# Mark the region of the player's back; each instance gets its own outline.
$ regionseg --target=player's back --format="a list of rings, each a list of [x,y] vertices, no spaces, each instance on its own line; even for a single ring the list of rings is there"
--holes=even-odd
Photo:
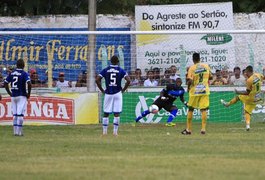
[[[105,82],[106,88],[105,93],[108,94],[115,94],[121,91],[122,89],[121,84],[122,80],[127,74],[124,70],[117,65],[111,65],[101,71],[100,74],[101,76],[105,78]]]
[[[251,90],[250,91],[250,95],[249,93],[250,98],[256,99],[255,98],[255,96],[261,92],[261,88],[263,79],[263,75],[259,73],[255,73],[247,79],[247,89]]]
[[[12,97],[21,96],[25,96],[27,95],[26,90],[26,82],[30,80],[28,75],[24,70],[20,69],[16,69],[16,70],[9,74],[6,79],[5,81],[6,83],[10,83],[11,87]]]
[[[190,67],[188,72],[188,76],[187,78],[192,80],[193,83],[192,83],[190,91],[190,95],[194,95],[196,96],[203,95],[207,95],[210,93],[209,88],[209,87],[210,69],[208,64],[200,63],[196,63]]]

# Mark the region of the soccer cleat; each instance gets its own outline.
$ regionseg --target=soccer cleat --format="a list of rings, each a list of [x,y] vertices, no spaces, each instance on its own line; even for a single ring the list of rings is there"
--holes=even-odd
[[[226,107],[230,106],[229,105],[228,102],[227,102],[222,99],[220,100],[222,104]]]
[[[206,133],[206,131],[201,131],[200,133],[203,135],[207,134]]]
[[[246,125],[246,131],[250,131],[250,125]]]
[[[176,126],[176,124],[172,122],[168,122],[170,123],[166,123],[165,126],[170,127]]]
[[[181,134],[186,135],[191,135],[191,132],[186,129],[184,129],[181,133]]]

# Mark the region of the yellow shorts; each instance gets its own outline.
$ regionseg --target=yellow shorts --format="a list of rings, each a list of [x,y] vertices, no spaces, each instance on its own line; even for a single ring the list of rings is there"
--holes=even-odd
[[[189,106],[195,109],[208,109],[209,107],[209,95],[204,95],[202,96],[191,96],[189,97],[188,106]]]
[[[249,96],[244,95],[240,95],[238,96],[240,100],[244,105],[244,110],[250,114],[252,114],[252,111],[256,108],[256,104],[252,101],[250,100]]]

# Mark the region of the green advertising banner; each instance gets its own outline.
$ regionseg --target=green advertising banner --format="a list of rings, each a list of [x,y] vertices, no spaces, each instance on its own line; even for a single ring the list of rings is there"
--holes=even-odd
[[[243,118],[242,113],[243,111],[241,103],[238,103],[228,108],[226,108],[220,103],[220,99],[228,100],[235,96],[233,92],[211,92],[210,99],[210,108],[208,111],[208,121],[213,122],[240,122]],[[129,92],[123,94],[123,111],[121,117],[123,123],[130,123],[134,122],[135,117],[139,116],[143,110],[146,110],[158,96],[160,92]],[[151,114],[140,120],[141,123],[165,123],[168,117],[169,113],[163,109],[159,113],[155,114]],[[178,98],[175,102],[179,110],[177,116],[173,121],[180,122],[186,122],[187,109]],[[199,110],[194,110],[194,114],[193,121],[201,121],[201,114]],[[188,99],[188,94],[186,92],[185,98],[187,102]]]

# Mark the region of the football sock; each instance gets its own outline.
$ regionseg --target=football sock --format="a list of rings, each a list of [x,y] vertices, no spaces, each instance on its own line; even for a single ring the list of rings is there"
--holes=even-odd
[[[234,98],[230,100],[228,104],[229,106],[236,103],[239,99],[237,98],[239,97],[234,97]]]
[[[169,116],[167,120],[167,124],[168,123],[172,122],[174,118],[175,118],[178,111],[178,109],[175,109],[171,111]]]
[[[134,120],[137,122],[141,119],[151,113],[150,112],[149,110],[146,110],[142,112],[141,116],[139,116]]]
[[[208,111],[205,110],[201,111],[202,124],[202,128],[201,131],[205,131],[206,129],[207,116],[207,112]]]
[[[113,134],[116,135],[118,134],[118,130],[120,119],[120,117],[114,117],[113,124]]]
[[[245,117],[246,125],[250,125],[250,123],[251,115],[245,111]]]
[[[23,118],[24,120],[23,116],[18,116],[17,119],[17,134],[21,136],[22,134],[23,136]]]
[[[192,125],[193,111],[190,111],[189,109],[187,116],[187,128],[186,129],[191,132],[192,130]]]
[[[109,118],[107,117],[103,117],[102,120],[103,131],[103,135],[107,134],[108,126],[109,122]]]
[[[18,134],[17,129],[18,125],[17,127],[17,117],[18,116],[14,115],[13,120],[13,134],[16,135]]]

